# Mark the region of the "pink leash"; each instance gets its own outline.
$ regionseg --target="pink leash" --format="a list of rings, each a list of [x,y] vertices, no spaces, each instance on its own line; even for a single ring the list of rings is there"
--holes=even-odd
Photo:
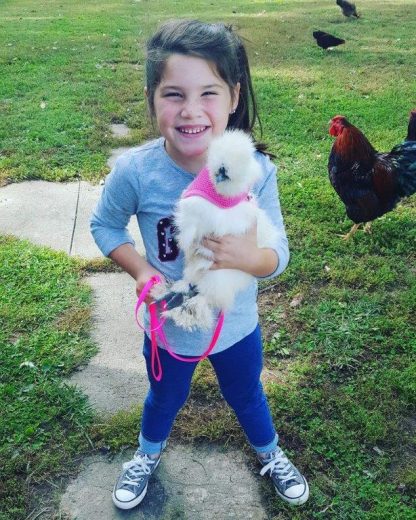
[[[138,298],[135,308],[135,318],[137,323],[140,328],[151,335],[151,368],[154,379],[159,382],[162,378],[162,368],[158,350],[157,341],[158,335],[161,342],[171,356],[178,360],[185,362],[197,362],[203,360],[210,354],[217,342],[224,322],[224,314],[222,311],[219,313],[217,323],[209,345],[205,352],[201,356],[193,357],[183,357],[175,353],[170,346],[165,335],[163,328],[166,318],[159,319],[157,306],[154,302],[149,305],[150,321],[150,329],[148,332],[141,324],[138,319],[138,311],[152,287],[161,281],[159,276],[153,276],[147,282],[143,288]],[[163,311],[166,302],[162,302],[162,309]]]

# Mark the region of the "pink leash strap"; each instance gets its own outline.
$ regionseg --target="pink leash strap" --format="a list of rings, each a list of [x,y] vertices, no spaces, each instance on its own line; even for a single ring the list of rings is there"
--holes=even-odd
[[[145,327],[141,324],[138,318],[138,311],[140,307],[143,303],[147,295],[150,291],[153,286],[154,285],[161,282],[160,276],[155,275],[150,278],[146,283],[143,288],[138,298],[135,308],[135,317],[137,325],[145,332],[151,332],[154,330],[152,324],[150,330],[146,331]],[[158,328],[162,327],[166,319],[161,319],[160,321],[157,319],[154,324]]]
[[[200,356],[192,357],[182,357],[174,352],[168,342],[163,329],[163,325],[166,319],[159,319],[157,306],[154,302],[149,305],[150,321],[150,330],[148,331],[139,322],[137,314],[139,309],[153,285],[161,281],[159,276],[153,276],[148,281],[143,288],[138,298],[135,308],[135,317],[138,325],[144,332],[150,332],[151,338],[151,368],[154,379],[159,382],[162,378],[162,368],[157,343],[157,336],[165,347],[169,354],[176,359],[185,362],[197,362],[206,358],[211,352],[215,346],[219,337],[224,321],[224,313],[221,311],[218,316],[217,323],[215,328],[209,345],[205,352]],[[162,305],[166,304],[163,301]]]

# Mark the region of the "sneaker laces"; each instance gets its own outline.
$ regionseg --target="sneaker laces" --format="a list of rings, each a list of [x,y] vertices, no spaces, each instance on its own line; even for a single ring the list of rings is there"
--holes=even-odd
[[[123,464],[123,469],[127,470],[124,478],[121,484],[126,485],[137,486],[140,481],[142,480],[145,475],[149,475],[152,471],[151,466],[156,463],[157,459],[153,459],[149,458],[147,454],[142,454],[138,453],[140,454],[135,454],[133,459]]]
[[[280,448],[269,455],[273,458],[265,465],[264,465],[259,474],[263,477],[266,472],[270,470],[270,475],[276,474],[280,481],[285,482],[292,480],[297,480],[297,475],[295,474],[293,466]]]

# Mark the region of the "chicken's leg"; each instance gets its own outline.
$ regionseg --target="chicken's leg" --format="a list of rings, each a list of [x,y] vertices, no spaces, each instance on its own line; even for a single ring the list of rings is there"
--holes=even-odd
[[[372,232],[371,228],[372,222],[370,221],[371,222],[366,222],[364,226],[363,231],[366,233],[371,234]]]
[[[358,223],[353,225],[348,233],[344,235],[340,235],[343,240],[347,240],[353,236],[359,228],[361,224],[362,223]]]

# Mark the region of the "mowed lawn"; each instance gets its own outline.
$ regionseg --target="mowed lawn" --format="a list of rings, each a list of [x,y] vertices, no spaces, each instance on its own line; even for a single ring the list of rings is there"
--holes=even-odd
[[[358,20],[345,19],[334,0],[238,1],[203,2],[143,0],[47,0],[3,0],[0,17],[0,185],[31,179],[61,181],[79,178],[96,183],[108,173],[106,161],[112,147],[135,145],[156,135],[148,117],[143,95],[144,42],[159,23],[174,16],[232,23],[246,40],[263,124],[263,139],[277,156],[281,202],[291,248],[291,262],[283,276],[262,287],[259,302],[265,341],[265,385],[282,442],[308,477],[312,497],[302,509],[289,509],[276,497],[268,482],[262,480],[262,494],[272,520],[307,519],[415,519],[416,277],[416,195],[402,202],[395,210],[374,221],[371,235],[360,231],[347,243],[340,238],[351,226],[344,207],[328,182],[327,161],[333,139],[328,134],[328,120],[340,113],[361,129],[377,149],[386,152],[405,137],[409,110],[416,107],[416,0],[357,0]],[[84,396],[65,383],[65,377],[95,352],[90,337],[90,294],[82,279],[87,272],[111,269],[106,262],[85,262],[5,236],[0,238],[0,362],[2,414],[0,420],[1,520],[22,520],[43,510],[42,518],[58,516],[59,495],[69,474],[75,474],[79,457],[94,450],[134,445],[141,408],[102,418],[88,404]],[[221,400],[210,367],[203,363],[196,374],[191,399],[179,417],[172,436],[188,442],[201,441],[241,444],[254,471],[259,471],[234,418]],[[345,39],[346,44],[327,52],[316,46],[311,33],[318,28]],[[109,125],[123,122],[133,130],[128,138],[114,139]]]

